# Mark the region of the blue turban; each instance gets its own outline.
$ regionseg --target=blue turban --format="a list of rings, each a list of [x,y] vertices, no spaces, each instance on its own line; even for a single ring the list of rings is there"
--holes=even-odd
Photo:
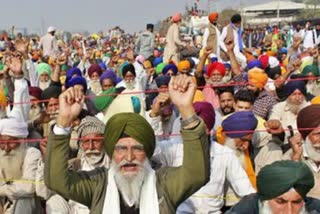
[[[87,88],[87,84],[86,79],[80,76],[75,76],[77,77],[74,77],[70,79],[67,81],[66,81],[65,85],[66,89],[67,89],[76,85],[82,85],[84,89],[84,93],[86,93]]]
[[[164,85],[167,86],[168,86],[171,78],[170,76],[160,76],[156,78],[155,81],[157,85],[158,89],[159,88]]]
[[[231,69],[231,64],[229,63],[224,63],[224,67],[229,70]]]
[[[67,78],[71,79],[73,75],[82,76],[81,70],[78,68],[72,68],[68,70],[66,75],[66,79]]]
[[[211,57],[210,60],[211,63],[218,62],[218,58],[215,56],[216,57]]]
[[[113,84],[116,85],[117,83],[117,76],[112,69],[110,69],[106,71],[100,76],[100,83],[102,83],[104,79],[108,79],[112,80]]]
[[[162,73],[164,75],[166,75],[170,69],[171,70],[172,70],[175,76],[176,74],[177,76],[178,70],[178,69],[176,65],[171,63],[167,65],[163,68]]]
[[[106,65],[102,62],[101,62],[98,64],[102,70],[107,70],[107,69]]]
[[[241,112],[236,112],[231,115],[225,119],[222,123],[222,127],[224,132],[227,132],[226,135],[231,138],[240,138],[249,134],[250,134],[256,129],[258,122],[255,116],[252,112],[253,111],[239,111]],[[232,133],[227,133],[230,132]]]
[[[263,69],[263,66],[260,60],[254,60],[250,61],[247,65],[248,70],[250,70],[255,67],[262,69]]]
[[[286,85],[285,83],[284,90],[286,97],[288,97],[297,89],[302,93],[305,95],[306,95],[306,89],[305,82],[301,80],[297,80],[291,79],[291,81],[289,81]]]
[[[158,64],[159,64],[163,62],[163,61],[162,57],[158,57],[154,59],[153,64],[155,68]]]

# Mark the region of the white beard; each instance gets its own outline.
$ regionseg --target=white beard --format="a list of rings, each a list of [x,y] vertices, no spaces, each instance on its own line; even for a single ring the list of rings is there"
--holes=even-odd
[[[91,90],[95,95],[99,95],[102,91],[101,85],[99,81],[100,80],[92,80],[91,82],[90,80],[89,87]]]
[[[131,90],[135,88],[136,82],[137,81],[133,80],[131,81],[125,81],[125,83],[126,89],[127,89]]]
[[[292,113],[296,115],[298,115],[298,114],[302,108],[303,109],[305,106],[305,101],[303,101],[300,105],[292,104],[287,101],[287,106]]]
[[[13,150],[12,150],[8,153],[7,154],[4,150],[0,150],[0,157],[1,163],[0,167],[1,171],[0,177],[1,177],[6,180],[11,180],[20,179],[22,175],[22,169],[23,167],[26,150],[26,145],[23,143],[21,143],[20,146]]]
[[[120,192],[126,204],[130,207],[134,205],[136,206],[134,207],[139,207],[140,199],[140,195],[142,187],[144,181],[146,176],[151,170],[151,166],[149,162],[150,161],[146,159],[142,164],[138,161],[134,161],[131,163],[137,164],[140,168],[137,174],[132,175],[132,174],[123,175],[120,170],[120,167],[128,163],[128,162],[124,160],[119,164],[118,165],[112,161],[110,168],[113,168],[115,172],[115,181]]]
[[[29,120],[32,121],[33,121],[39,118],[41,114],[39,113],[41,113],[41,109],[39,105],[35,104],[37,105],[35,105],[30,108],[29,115]]]
[[[241,165],[245,171],[247,169],[247,165],[245,159],[245,155],[244,151],[242,151],[236,148],[236,145],[234,139],[227,137],[226,136],[225,142],[225,146],[226,146],[233,150],[239,161],[240,161]]]
[[[47,89],[50,85],[51,81],[49,80],[50,81],[43,82],[39,81],[39,87],[42,91],[43,90]]]
[[[306,152],[311,159],[316,162],[320,162],[320,143],[318,143],[314,145],[311,142],[308,137],[307,137],[305,141],[306,142],[305,146]],[[317,149],[314,148],[316,147]]]
[[[104,162],[105,153],[97,150],[88,150],[84,152],[84,157],[88,164],[93,168],[94,168],[103,167],[101,166],[105,163]]]
[[[261,205],[259,207],[259,213],[262,214],[276,214],[278,213],[273,213],[271,209],[268,201],[261,202]],[[306,210],[305,206],[302,206],[301,210],[300,210],[299,214],[307,214],[308,212]]]
[[[306,86],[307,92],[316,96],[320,94],[320,84],[316,82],[318,81],[316,80],[309,80]]]

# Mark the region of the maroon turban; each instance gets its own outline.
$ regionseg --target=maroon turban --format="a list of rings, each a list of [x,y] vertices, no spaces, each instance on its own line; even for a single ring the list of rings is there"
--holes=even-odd
[[[206,125],[209,130],[211,131],[215,123],[215,112],[213,107],[210,103],[206,102],[195,102],[193,105],[196,113],[198,116],[202,118]]]
[[[303,139],[307,139],[306,138],[314,129],[320,125],[320,104],[314,104],[316,105],[311,105],[302,109],[299,113],[297,119],[297,126],[301,135],[302,135]]]
[[[42,100],[41,99],[42,90],[38,87],[29,87],[29,92],[30,96],[32,96],[38,99],[38,100]]]
[[[102,73],[102,71],[101,67],[97,64],[93,64],[89,67],[88,72],[88,74],[91,79],[92,74],[95,72],[97,72],[99,75],[100,77]]]

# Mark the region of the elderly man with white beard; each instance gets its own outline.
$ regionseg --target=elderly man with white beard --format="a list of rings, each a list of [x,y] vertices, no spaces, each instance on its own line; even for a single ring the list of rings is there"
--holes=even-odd
[[[1,213],[12,214],[24,213],[28,214],[41,213],[40,202],[35,196],[35,185],[34,183],[36,175],[37,164],[41,157],[40,151],[34,148],[28,148],[26,144],[21,141],[28,136],[28,129],[27,124],[12,117],[0,120],[0,165],[0,210]]]
[[[81,111],[84,99],[82,91],[72,87],[63,93],[59,98],[60,110],[57,122],[49,139],[45,170],[45,182],[48,187],[65,197],[76,201],[90,207],[91,213],[111,213],[115,214],[126,213],[160,213],[167,214],[174,213],[179,204],[194,193],[209,180],[209,157],[208,140],[206,135],[203,121],[196,116],[192,103],[196,88],[192,78],[185,75],[180,75],[171,79],[169,86],[170,99],[177,107],[182,117],[181,126],[181,132],[184,143],[184,154],[182,167],[162,168],[156,171],[151,168],[149,160],[155,149],[155,136],[151,126],[143,117],[134,113],[122,113],[114,115],[108,122],[104,133],[104,140],[106,152],[112,160],[109,170],[101,168],[88,172],[74,172],[68,171],[67,166],[68,143],[70,138],[69,131],[72,122]]]
[[[297,126],[300,133],[291,138],[290,141],[292,149],[287,152],[282,159],[291,159],[296,161],[300,161],[306,164],[310,169],[313,173],[315,180],[315,185],[310,191],[307,196],[311,197],[320,198],[320,104],[311,105],[301,110],[298,115],[297,120]]]
[[[306,101],[306,89],[304,81],[298,80],[292,80],[284,86],[284,90],[287,98],[286,100],[277,104],[273,107],[269,119],[269,121],[277,122],[270,127],[269,124],[266,124],[268,129],[275,130],[280,128],[288,129],[290,125],[293,133],[298,133],[297,129],[296,122],[297,117],[300,110],[309,105]],[[285,137],[283,141],[284,145],[288,143],[288,137],[290,137],[290,131],[285,131]]]

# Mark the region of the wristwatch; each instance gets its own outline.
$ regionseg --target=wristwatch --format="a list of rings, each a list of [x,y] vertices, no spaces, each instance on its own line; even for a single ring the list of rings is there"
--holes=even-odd
[[[190,117],[186,119],[182,120],[181,121],[181,126],[182,128],[187,126],[192,123],[196,121],[200,121],[199,117],[195,114]]]

